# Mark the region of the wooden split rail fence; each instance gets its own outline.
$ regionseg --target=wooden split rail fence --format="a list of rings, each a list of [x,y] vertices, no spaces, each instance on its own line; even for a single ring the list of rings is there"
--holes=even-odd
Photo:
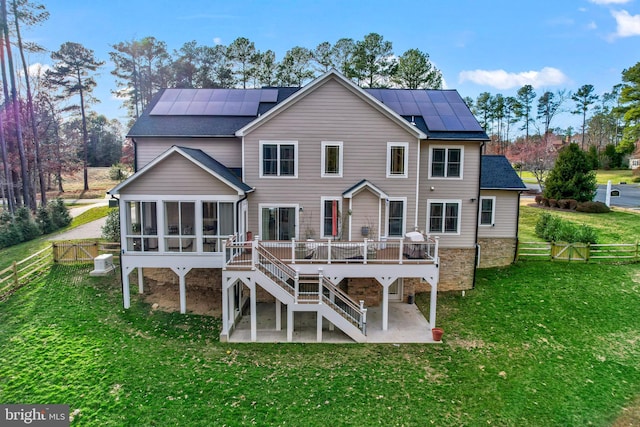
[[[544,259],[549,260],[580,261],[586,262],[591,261],[609,262],[640,261],[640,242],[629,244],[593,244],[573,243],[551,242],[518,242],[517,257],[518,260]]]
[[[4,300],[19,288],[27,284],[33,275],[48,268],[55,263],[86,263],[93,262],[93,259],[101,253],[113,253],[115,262],[119,258],[120,248],[120,244],[105,244],[94,241],[88,241],[84,242],[54,242],[51,246],[43,249],[20,261],[14,261],[11,266],[0,271],[0,301]]]

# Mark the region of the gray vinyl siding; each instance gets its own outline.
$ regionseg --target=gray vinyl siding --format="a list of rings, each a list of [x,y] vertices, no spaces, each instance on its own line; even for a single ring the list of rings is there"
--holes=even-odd
[[[380,235],[384,235],[385,227],[385,221],[384,223],[385,211],[380,209],[380,197],[368,190],[363,190],[356,194],[352,200],[352,213],[351,217],[352,237],[353,240],[360,240],[364,238],[361,234],[363,226],[370,227],[370,232],[368,238],[377,240]],[[382,210],[381,221],[378,220],[378,212]]]
[[[297,203],[304,206],[304,216],[311,215],[315,218],[322,219],[319,202],[321,197],[341,197],[342,193],[363,179],[367,179],[391,197],[406,197],[408,230],[413,230],[415,211],[416,160],[418,145],[417,137],[370,105],[333,78],[284,110],[267,120],[244,137],[244,182],[257,189],[249,197],[249,230],[258,230],[259,204]],[[260,141],[297,141],[298,153],[298,178],[260,178]],[[343,141],[344,165],[342,178],[329,177],[321,178],[321,141]],[[387,142],[406,142],[409,147],[408,178],[386,178]],[[363,216],[379,217],[377,209]],[[342,209],[347,209],[349,200],[344,200]],[[359,237],[359,230],[352,233],[353,238]]]
[[[475,243],[477,222],[478,196],[480,165],[480,142],[445,141],[428,140],[422,142],[420,154],[421,160],[419,202],[419,215],[418,219],[419,229],[428,231],[427,219],[428,215],[427,208],[429,199],[436,200],[460,200],[460,235],[437,234],[440,238],[440,244],[444,247],[473,247]],[[429,179],[430,145],[439,146],[463,147],[463,160],[462,173],[463,179]]]
[[[121,194],[127,195],[238,195],[236,191],[178,153],[173,153],[122,189]]]
[[[150,162],[173,146],[183,146],[201,150],[229,168],[241,168],[242,146],[240,138],[136,138],[137,156],[137,162],[138,170]]]
[[[494,226],[479,226],[478,235],[481,238],[491,237],[498,238],[512,238],[516,237],[517,229],[517,215],[519,206],[518,191],[481,190],[481,197],[496,197],[495,201]]]

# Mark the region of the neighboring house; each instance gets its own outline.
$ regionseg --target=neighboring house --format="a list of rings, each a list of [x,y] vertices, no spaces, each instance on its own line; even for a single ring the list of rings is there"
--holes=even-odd
[[[477,258],[477,243],[513,249],[514,221],[518,214],[514,188],[497,185],[480,188],[481,151],[488,138],[458,93],[452,90],[362,89],[336,71],[330,71],[302,88],[226,89],[166,89],[158,93],[127,135],[134,141],[136,173],[109,192],[119,200],[122,229],[122,258],[124,305],[129,306],[130,274],[137,269],[140,293],[146,278],[179,284],[181,312],[187,311],[187,284],[197,282],[212,287],[219,298],[223,321],[222,340],[230,337],[246,303],[254,314],[258,300],[275,303],[278,328],[281,304],[285,305],[290,326],[296,311],[315,311],[320,325],[323,317],[357,341],[366,341],[366,307],[381,306],[382,324],[368,326],[387,331],[389,302],[410,300],[417,291],[431,291],[430,326],[434,327],[437,291],[472,289]],[[491,231],[477,225],[488,213],[480,211],[481,200],[492,200]],[[252,315],[251,339],[255,341],[258,328]],[[291,341],[292,325],[286,335]]]
[[[640,142],[638,142],[636,146],[636,150],[635,151],[630,157],[629,162],[629,166],[632,171],[636,171],[640,170]]]

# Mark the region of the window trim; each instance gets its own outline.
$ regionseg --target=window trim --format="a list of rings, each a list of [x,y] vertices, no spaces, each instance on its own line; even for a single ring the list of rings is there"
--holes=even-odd
[[[259,143],[259,174],[260,178],[273,179],[294,179],[298,178],[299,154],[298,145],[298,141],[272,140],[261,140]],[[294,175],[280,175],[280,147],[283,145],[294,145]],[[264,145],[275,145],[278,147],[277,151],[278,155],[277,162],[277,175],[264,175]]]
[[[433,145],[429,147],[428,174],[428,178],[436,180],[462,180],[464,173],[464,146],[460,145]],[[445,176],[433,176],[432,172],[433,154],[434,149],[446,149],[445,156],[446,154],[445,165]],[[460,149],[460,176],[456,177],[451,177],[447,176],[447,173],[449,161],[449,149]]]
[[[342,204],[342,198],[338,197],[321,197],[320,212],[320,239],[333,239],[333,236],[325,234],[324,225],[324,205],[326,201],[338,201],[338,215],[337,219],[338,225],[338,234],[336,237],[340,236],[342,232],[342,227],[343,225],[341,220]]]
[[[262,214],[263,209],[267,209],[274,208],[278,209],[281,208],[294,208],[295,215],[294,234],[295,240],[299,239],[300,227],[300,205],[293,203],[259,203],[258,206],[257,218],[258,220],[258,234],[261,240],[264,240],[264,233],[262,219]]]
[[[389,238],[401,239],[405,236],[407,228],[407,205],[408,205],[406,197],[390,197],[386,202],[402,202],[403,206],[402,219],[402,230],[400,235],[395,235],[391,236],[389,233],[390,229],[390,203],[385,203],[386,212],[385,213],[385,235]]]
[[[462,199],[431,199],[427,201],[427,212],[426,225],[425,229],[429,234],[442,235],[452,236],[453,235],[460,235],[461,233],[462,204]],[[430,227],[431,213],[431,205],[434,204],[439,204],[437,203],[443,204],[444,209],[443,214],[446,212],[446,204],[454,203],[458,205],[458,214],[456,228],[457,232],[448,232],[444,231],[444,217],[443,220],[441,231],[432,231]]]
[[[343,141],[321,141],[321,177],[334,178],[332,177],[341,178],[343,175]],[[326,147],[331,147],[333,146],[338,147],[339,152],[338,155],[338,173],[330,173],[326,171]]]
[[[481,196],[480,198],[479,215],[478,222],[479,226],[486,227],[491,227],[495,225],[496,202],[496,196]],[[482,215],[483,211],[482,208],[482,204],[483,200],[488,200],[488,199],[492,200],[491,218],[491,222],[487,224],[488,223],[482,223]]]
[[[386,170],[386,178],[408,178],[409,154],[409,142],[387,142]],[[404,151],[403,160],[403,166],[404,172],[401,174],[396,173],[392,173],[391,168],[392,152],[395,147],[402,147]]]

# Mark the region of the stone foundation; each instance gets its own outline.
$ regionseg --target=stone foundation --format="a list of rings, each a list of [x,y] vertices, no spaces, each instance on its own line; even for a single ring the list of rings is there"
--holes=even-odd
[[[473,280],[475,268],[475,248],[439,248],[440,266],[440,280],[438,286],[438,291],[467,290],[473,288]]]
[[[354,301],[358,302],[363,299],[365,307],[372,307],[379,306],[382,301],[382,287],[378,281],[372,278],[346,278],[346,292]]]
[[[480,238],[478,241],[480,248],[480,263],[479,268],[486,268],[507,266],[513,263],[517,247],[517,240],[514,238]]]

